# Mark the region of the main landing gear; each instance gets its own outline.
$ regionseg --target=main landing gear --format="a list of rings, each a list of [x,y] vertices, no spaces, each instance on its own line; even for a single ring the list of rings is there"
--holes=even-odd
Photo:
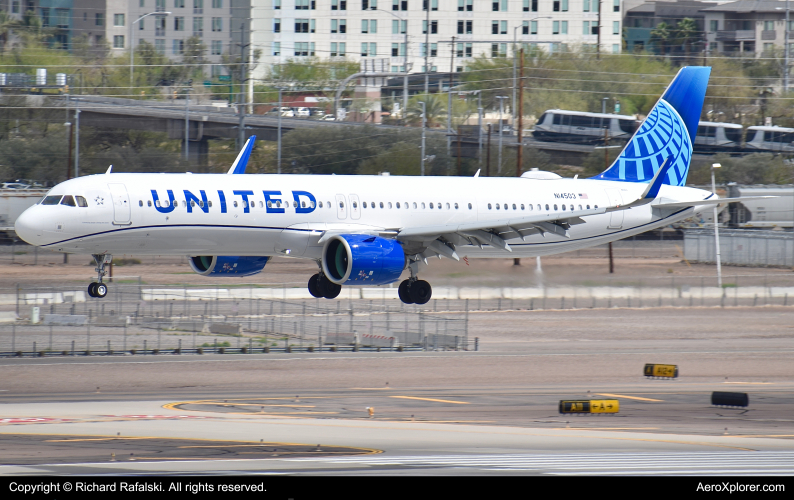
[[[412,277],[401,282],[398,289],[398,294],[401,301],[407,304],[424,304],[428,302],[432,295],[432,287],[427,281],[419,280],[414,277]]]
[[[112,255],[108,254],[94,254],[93,257],[97,265],[96,269],[98,277],[97,282],[92,282],[88,287],[88,296],[96,298],[104,298],[107,294],[108,290],[107,286],[102,281],[106,273],[105,270],[105,265],[111,263],[112,259]]]
[[[336,284],[327,279],[326,275],[319,273],[311,277],[308,282],[308,289],[311,295],[318,298],[334,299],[341,293],[341,285]]]

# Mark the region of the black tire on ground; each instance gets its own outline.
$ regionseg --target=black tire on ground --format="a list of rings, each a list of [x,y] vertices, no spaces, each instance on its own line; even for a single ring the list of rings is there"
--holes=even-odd
[[[414,303],[411,297],[409,290],[409,280],[406,279],[399,284],[398,291],[398,295],[401,301],[406,304],[410,304]]]
[[[410,287],[410,295],[414,303],[421,305],[427,303],[430,299],[432,295],[432,289],[431,285],[427,282],[423,280],[416,280]]]
[[[319,274],[315,274],[309,279],[308,284],[308,289],[311,295],[316,298],[320,298],[324,296],[321,292],[318,285]]]

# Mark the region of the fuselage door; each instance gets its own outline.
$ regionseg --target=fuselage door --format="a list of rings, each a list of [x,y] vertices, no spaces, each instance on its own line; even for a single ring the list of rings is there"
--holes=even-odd
[[[337,194],[336,199],[337,211],[338,219],[346,219],[348,210],[346,197],[342,194]]]
[[[360,219],[361,213],[361,206],[359,198],[356,194],[349,194],[350,204],[349,211],[351,219],[357,220]]]
[[[614,211],[610,213],[610,222],[608,228],[611,229],[618,229],[622,227],[624,216],[624,212],[619,210],[620,211]],[[615,206],[622,205],[623,201],[619,189],[605,189],[609,199],[609,206]]]
[[[125,185],[120,183],[107,184],[112,198],[114,210],[114,224],[124,225],[131,223],[131,210],[129,198]]]

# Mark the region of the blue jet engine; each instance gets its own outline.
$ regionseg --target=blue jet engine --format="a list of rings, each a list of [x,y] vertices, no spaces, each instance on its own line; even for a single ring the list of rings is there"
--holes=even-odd
[[[339,285],[379,285],[391,283],[398,280],[406,265],[406,258],[400,243],[394,240],[368,235],[354,234],[333,235],[324,245],[322,256],[322,267],[324,275],[332,282]]]
[[[254,275],[262,271],[270,257],[250,257],[228,256],[194,256],[189,259],[190,266],[194,272],[203,276],[234,276],[238,277]]]

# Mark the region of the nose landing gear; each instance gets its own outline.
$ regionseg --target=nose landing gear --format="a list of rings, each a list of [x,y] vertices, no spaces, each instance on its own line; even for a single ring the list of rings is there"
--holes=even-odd
[[[89,297],[99,298],[103,298],[107,295],[108,289],[106,285],[102,281],[106,273],[105,270],[105,265],[112,263],[112,255],[108,254],[94,254],[93,257],[97,265],[96,269],[98,277],[97,282],[94,282],[89,285],[87,290]]]

